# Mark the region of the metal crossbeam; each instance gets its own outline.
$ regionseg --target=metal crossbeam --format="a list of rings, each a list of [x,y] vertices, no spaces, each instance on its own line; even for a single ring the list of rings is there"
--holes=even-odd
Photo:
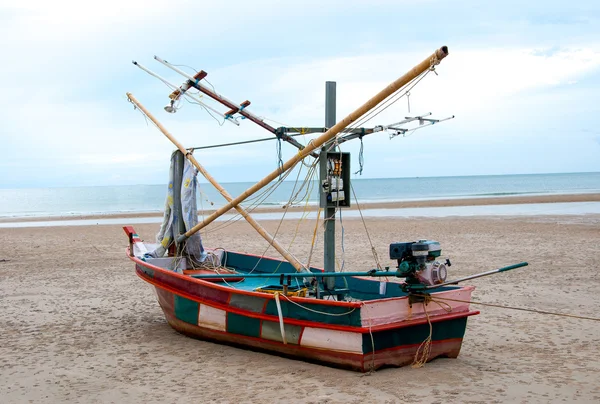
[[[395,133],[390,134],[390,139],[399,135],[428,126],[454,118],[454,115],[443,119],[439,119],[425,118],[433,114],[430,112],[422,115],[411,117],[405,117],[404,120],[387,125],[380,125],[370,128],[356,128],[346,129],[342,131],[343,135],[340,135],[337,139],[337,145],[353,139],[360,138],[366,135],[384,131],[394,131]],[[302,134],[325,133],[329,128],[323,127],[299,127],[283,127],[277,128],[277,133],[291,134],[295,135]],[[420,126],[411,129],[401,128],[397,126],[402,125],[418,120]]]

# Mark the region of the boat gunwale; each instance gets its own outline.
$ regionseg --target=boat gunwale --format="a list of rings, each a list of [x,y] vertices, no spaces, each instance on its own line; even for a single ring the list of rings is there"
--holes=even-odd
[[[232,292],[237,294],[246,295],[274,300],[274,295],[270,293],[251,291],[240,289],[230,286],[225,286],[199,278],[194,278],[188,275],[184,275],[152,264],[130,255],[129,246],[126,251],[128,256],[131,260],[152,270],[158,270],[180,278],[186,280],[194,282],[215,289],[223,291]],[[334,306],[358,308],[370,302],[383,302],[408,299],[408,295],[404,296],[388,297],[374,299],[357,302],[336,301],[321,299],[316,303],[314,298],[310,298],[294,296],[286,296],[287,300],[295,301],[298,303],[319,304]],[[354,276],[348,276],[348,277],[370,282],[381,282],[376,280]],[[472,285],[462,286],[457,286],[458,289],[467,290],[473,290],[476,288]],[[232,253],[246,255],[260,258],[261,256],[247,253],[242,253],[231,251]],[[444,293],[449,291],[443,290],[432,292],[432,294]],[[262,257],[273,260],[285,262],[276,258],[270,257]],[[324,272],[323,268],[312,268]],[[274,277],[280,275],[274,273]],[[395,282],[386,282],[390,284]],[[390,277],[394,276],[390,273]]]
[[[249,317],[275,322],[279,322],[279,317],[261,312],[255,312],[238,308],[230,305],[219,303],[209,299],[204,299],[174,288],[173,287],[144,274],[136,268],[136,275],[153,286],[193,301],[226,311]],[[283,317],[284,323],[306,327],[321,328],[352,332],[364,333],[409,327],[428,323],[427,317],[408,320],[403,320],[368,327],[360,326],[351,326],[296,319],[288,317]],[[130,257],[134,262],[153,270],[157,269],[169,276],[174,276],[186,280],[191,280],[204,286],[212,287],[217,286],[219,290],[225,290],[229,293],[240,292],[265,299],[274,300],[274,295],[268,293],[252,292],[216,285],[212,282],[194,278],[184,275],[150,264],[135,257]],[[429,317],[432,323],[455,319],[480,314],[478,310],[470,310],[452,313],[444,313]],[[290,299],[299,300],[303,302],[308,300],[310,304],[334,303],[338,306],[357,308],[364,306],[364,302],[336,302],[323,300],[315,303],[313,299],[291,297]],[[376,301],[383,301],[407,299],[407,297],[401,297],[380,299]],[[473,285],[462,288],[474,289]]]

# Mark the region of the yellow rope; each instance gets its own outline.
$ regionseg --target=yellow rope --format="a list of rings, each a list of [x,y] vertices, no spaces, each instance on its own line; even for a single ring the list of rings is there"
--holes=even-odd
[[[371,343],[372,350],[371,361],[371,366],[369,370],[365,375],[369,376],[370,375],[375,372],[375,348],[374,339],[372,331],[372,317],[367,313],[367,308],[368,306],[363,302],[361,302],[361,309],[365,310],[366,315],[369,319],[369,332]]]
[[[297,223],[296,229],[291,241],[290,242],[288,246],[288,248],[289,250],[292,246],[296,238],[299,231],[299,227],[304,220],[306,219],[307,215],[308,199],[307,202],[305,206],[304,211]]]
[[[278,313],[280,329],[283,345],[287,344],[285,332],[285,327],[284,325],[282,311],[280,302],[279,298],[280,294],[279,292],[275,292],[274,296]]]
[[[310,264],[312,257],[316,240],[319,222],[322,209],[323,208],[319,208],[317,216],[314,230],[311,244],[311,248],[309,254],[309,256],[307,262],[307,267],[310,268]]]
[[[424,366],[428,359],[430,354],[432,342],[432,324],[426,307],[428,303],[432,299],[426,297],[423,303],[423,308],[426,315],[429,328],[429,335],[420,345],[417,350],[415,354],[414,360],[411,366],[413,368],[420,368]]]

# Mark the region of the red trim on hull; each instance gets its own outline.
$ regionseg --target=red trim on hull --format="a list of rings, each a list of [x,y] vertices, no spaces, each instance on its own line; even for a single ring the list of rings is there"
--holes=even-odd
[[[127,249],[127,256],[137,264],[162,274],[176,278],[180,278],[189,282],[199,284],[212,289],[224,291],[228,293],[232,292],[237,294],[257,297],[274,300],[274,296],[272,294],[266,293],[247,291],[224,286],[201,279],[192,278],[148,263],[139,259],[139,258],[129,256],[129,249]],[[354,307],[359,308],[362,304],[353,302],[343,302],[327,300],[323,300],[318,303],[325,305],[338,306],[350,309]],[[292,296],[290,299],[298,303],[303,304],[310,303],[314,299],[310,299]],[[244,254],[250,256],[256,256],[252,254]]]
[[[136,270],[136,274],[141,278],[156,287],[196,302],[220,309],[229,312],[253,318],[275,322],[279,322],[279,318],[275,316],[254,312],[239,309],[232,306],[220,304],[217,302],[200,298],[170,287],[149,277],[144,272]],[[346,326],[301,320],[294,319],[285,317],[283,323],[307,327],[329,329],[354,332],[367,333],[375,331],[382,331],[390,329],[396,329],[428,323],[426,318],[408,320],[372,327],[362,327]],[[432,323],[470,316],[479,314],[479,311],[464,312],[443,314],[430,318]]]
[[[269,300],[274,300],[274,294],[249,291],[223,286],[218,284],[201,279],[193,278],[150,264],[134,256],[129,256],[129,248],[127,248],[127,256],[136,263],[136,272],[139,265],[152,270],[159,273],[159,277],[173,277],[178,284],[182,280],[189,283],[193,287],[203,286],[215,292],[217,299],[210,300],[211,304],[215,300],[219,300],[222,295],[219,291],[229,294],[234,293],[238,295],[245,295],[257,297]],[[344,302],[328,300],[320,300],[318,304],[329,306],[339,306],[349,309],[362,307],[362,303],[352,302]],[[301,304],[315,304],[314,299],[291,296],[288,299]],[[375,326],[371,330],[382,330],[396,328],[396,324]],[[378,301],[397,300],[407,299],[407,297],[395,297],[391,298],[378,299]],[[481,313],[478,311],[465,312],[465,316],[475,315]],[[141,276],[138,272],[138,276],[150,283],[154,283],[147,278]],[[380,282],[376,280],[361,278],[362,280],[372,282]],[[284,262],[274,258],[262,257],[263,259],[267,259]],[[474,286],[464,286],[463,289],[474,289]],[[257,257],[261,257],[253,254],[244,253],[244,255]],[[192,300],[201,301],[190,297],[184,296]],[[226,300],[229,301],[230,297],[229,295]],[[243,311],[241,314],[247,314]],[[440,320],[431,320],[435,322]],[[444,318],[439,319],[444,321]]]

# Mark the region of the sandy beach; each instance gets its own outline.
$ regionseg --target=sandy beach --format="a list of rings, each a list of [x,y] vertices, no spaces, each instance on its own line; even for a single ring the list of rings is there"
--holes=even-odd
[[[5,402],[191,402],[408,403],[600,402],[600,322],[474,305],[482,314],[470,318],[460,357],[456,359],[437,359],[420,368],[385,369],[366,375],[197,340],[180,335],[168,326],[151,288],[135,275],[134,267],[125,254],[127,240],[120,225],[0,229],[0,401]],[[416,219],[382,218],[368,220],[367,227],[383,266],[395,266],[388,256],[389,242],[428,238],[440,241],[444,254],[452,260],[449,277],[459,277],[527,260],[530,267],[472,281],[475,301],[594,317],[598,317],[600,278],[600,215],[554,216]],[[203,235],[204,246],[277,256],[248,224],[241,222],[213,223]],[[363,270],[375,267],[363,224],[359,219],[345,219],[345,271]],[[278,221],[267,221],[263,225],[301,259],[308,257],[315,222],[286,220],[277,231]],[[153,241],[158,225],[135,225],[142,239]],[[321,265],[323,251],[318,241],[312,264]],[[554,202],[580,201],[583,196],[555,197]],[[534,197],[521,197],[511,203],[542,203]]]

